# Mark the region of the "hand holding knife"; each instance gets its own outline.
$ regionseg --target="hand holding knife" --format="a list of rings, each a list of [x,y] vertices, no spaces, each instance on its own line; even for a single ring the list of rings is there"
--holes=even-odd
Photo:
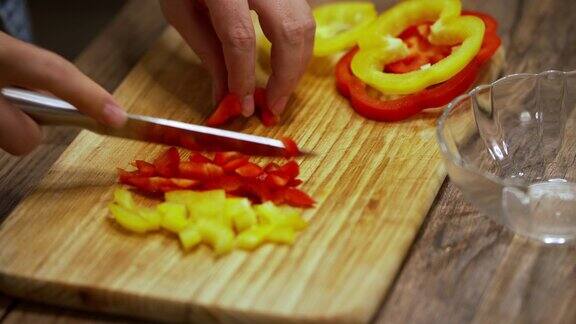
[[[140,115],[128,114],[128,119],[123,128],[115,128],[106,126],[83,114],[70,104],[59,99],[35,92],[16,88],[3,88],[0,93],[10,102],[21,109],[39,124],[45,126],[65,126],[82,128],[103,135],[195,149],[205,151],[236,151],[253,155],[276,156],[287,156],[286,148],[282,140],[252,135],[171,120]],[[301,151],[300,155],[311,154]]]

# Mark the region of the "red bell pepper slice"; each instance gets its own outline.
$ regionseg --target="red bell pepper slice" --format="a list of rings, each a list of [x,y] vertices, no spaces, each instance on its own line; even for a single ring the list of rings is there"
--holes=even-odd
[[[286,202],[291,205],[297,207],[302,207],[306,208],[311,207],[316,203],[309,195],[302,191],[298,189],[294,188],[285,188],[282,193]]]
[[[223,165],[223,168],[225,172],[231,172],[249,163],[249,158],[244,156],[245,157],[240,157],[230,161]]]
[[[286,157],[290,157],[297,156],[301,153],[297,145],[294,140],[291,139],[286,137],[284,137],[280,139],[283,143],[285,148],[285,153]]]
[[[142,176],[151,177],[155,175],[156,175],[156,169],[153,164],[147,162],[142,160],[137,160],[133,163],[138,170],[140,175]]]
[[[205,124],[211,127],[221,126],[241,115],[242,110],[241,103],[238,97],[234,94],[228,94],[219,104],[216,109],[208,119]]]
[[[229,161],[241,158],[245,157],[244,156],[244,155],[238,152],[217,152],[215,155],[213,160],[215,164],[222,166],[226,165]]]
[[[266,93],[265,89],[261,88],[256,88],[254,94],[254,99],[255,105],[259,118],[264,126],[269,127],[275,126],[280,122],[278,116],[274,115],[268,106],[266,99]]]
[[[476,58],[461,71],[448,81],[428,88],[417,93],[390,100],[383,100],[370,95],[366,85],[352,74],[350,63],[358,48],[351,49],[338,63],[336,69],[337,86],[340,93],[349,98],[355,111],[366,118],[381,121],[396,121],[408,118],[424,109],[444,106],[468,89],[474,82],[482,64],[488,60],[496,51],[500,43],[500,39],[496,33],[497,25],[494,19],[486,15],[478,15],[485,21],[486,27],[483,45]]]
[[[189,160],[190,162],[201,163],[212,163],[212,160],[209,158],[205,156],[200,153],[196,152],[195,152],[190,156]]]
[[[299,166],[294,160],[290,160],[280,167],[279,170],[281,173],[285,175],[291,180],[297,177],[298,176],[300,171]]]
[[[256,164],[249,162],[248,163],[236,169],[235,170],[236,173],[243,177],[250,178],[254,178],[262,174],[263,170],[261,167]]]
[[[175,176],[178,172],[178,165],[180,161],[179,151],[175,147],[171,147],[154,160],[153,164],[159,175],[166,177],[171,177]]]
[[[224,174],[223,168],[219,166],[212,163],[185,162],[184,162],[181,162],[178,166],[179,175],[182,177],[191,179],[200,180],[208,180],[220,177]]]

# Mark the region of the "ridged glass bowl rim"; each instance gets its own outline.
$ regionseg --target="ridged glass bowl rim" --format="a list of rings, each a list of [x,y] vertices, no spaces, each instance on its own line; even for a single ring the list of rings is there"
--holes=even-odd
[[[526,189],[528,185],[520,185],[517,183],[509,183],[503,179],[491,173],[483,171],[464,162],[460,157],[453,154],[448,147],[447,141],[443,134],[443,130],[452,111],[461,103],[465,100],[472,98],[482,91],[495,87],[502,83],[511,79],[532,77],[539,78],[544,78],[550,75],[562,75],[564,78],[568,76],[576,76],[576,71],[547,70],[539,73],[521,73],[511,74],[498,79],[490,83],[480,85],[474,88],[467,93],[456,98],[449,103],[442,114],[437,123],[436,133],[441,152],[445,159],[450,161],[461,168],[504,186],[522,188]],[[477,109],[475,106],[473,109]]]

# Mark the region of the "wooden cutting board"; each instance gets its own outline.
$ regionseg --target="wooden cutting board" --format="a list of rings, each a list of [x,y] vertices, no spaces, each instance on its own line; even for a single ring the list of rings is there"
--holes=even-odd
[[[130,235],[117,228],[109,219],[106,206],[115,187],[116,167],[126,167],[133,159],[150,159],[164,148],[155,145],[102,137],[83,131],[53,166],[34,194],[25,199],[0,227],[0,289],[8,294],[44,302],[166,321],[225,322],[365,322],[369,320],[386,294],[445,176],[435,137],[436,112],[398,123],[379,123],[366,120],[355,114],[334,88],[333,60],[316,60],[312,64],[290,103],[282,126],[266,129],[256,120],[236,124],[231,128],[268,136],[291,136],[304,148],[316,152],[317,156],[301,159],[303,188],[318,200],[317,207],[303,214],[311,223],[292,247],[267,245],[252,253],[237,251],[217,259],[208,248],[202,247],[188,254],[182,252],[176,239],[161,233],[149,236]],[[211,111],[209,78],[174,30],[169,29],[124,81],[115,94],[119,102],[131,112],[200,123]],[[500,71],[503,56],[501,51],[482,79],[487,82]]]

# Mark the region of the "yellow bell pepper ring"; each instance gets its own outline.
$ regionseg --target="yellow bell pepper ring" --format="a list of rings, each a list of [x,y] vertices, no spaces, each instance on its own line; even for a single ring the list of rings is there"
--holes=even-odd
[[[314,51],[314,56],[325,56],[337,53],[352,47],[356,44],[361,35],[364,34],[371,24],[377,17],[377,12],[373,3],[369,2],[338,2],[340,3],[327,4],[314,9],[313,14],[316,24]]]
[[[416,93],[432,85],[446,81],[459,72],[472,61],[480,49],[483,39],[485,27],[482,19],[472,16],[460,16],[461,4],[459,0],[407,0],[395,6],[381,15],[373,24],[368,33],[359,40],[359,50],[352,60],[351,65],[352,72],[365,83],[384,93],[402,95]],[[402,74],[384,73],[384,66],[405,57],[408,53],[408,49],[397,36],[404,30],[411,26],[434,20],[429,38],[430,42],[437,45],[460,45],[453,49],[452,54],[427,68]]]

